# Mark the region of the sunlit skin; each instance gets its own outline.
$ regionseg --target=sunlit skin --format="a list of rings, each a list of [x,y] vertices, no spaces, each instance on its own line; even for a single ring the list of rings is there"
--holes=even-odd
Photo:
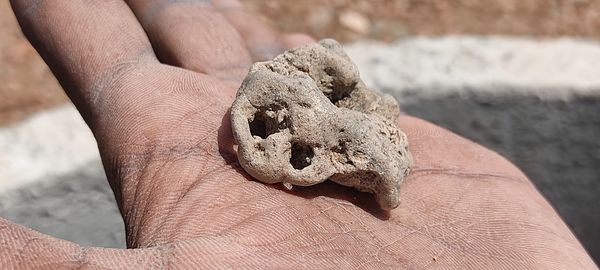
[[[109,268],[128,269],[166,268],[335,269],[408,268],[485,269],[496,268],[595,269],[594,264],[564,223],[522,172],[499,155],[437,126],[409,116],[402,116],[397,124],[407,133],[415,163],[411,174],[403,185],[400,207],[388,212],[380,210],[372,196],[330,183],[288,190],[276,185],[271,186],[252,180],[237,163],[227,114],[235,93],[249,66],[254,61],[267,59],[287,48],[311,42],[311,38],[301,35],[278,35],[242,9],[236,1],[87,1],[63,1],[11,0],[12,5],[23,31],[51,69],[94,133],[106,172],[125,222],[128,249],[89,248],[41,234],[0,219],[0,266],[11,268]]]

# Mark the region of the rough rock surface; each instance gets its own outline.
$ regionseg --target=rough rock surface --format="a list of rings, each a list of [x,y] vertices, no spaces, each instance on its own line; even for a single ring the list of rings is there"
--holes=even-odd
[[[409,172],[411,161],[406,135],[394,125],[399,113],[398,105],[393,98],[367,89],[360,79],[358,70],[335,40],[324,40],[319,43],[293,49],[278,56],[271,61],[255,63],[239,90],[231,111],[233,132],[238,146],[238,157],[243,168],[257,180],[267,183],[286,183],[302,186],[310,186],[329,179],[342,185],[354,187],[361,191],[374,193],[382,209],[391,209],[398,206],[400,184]]]

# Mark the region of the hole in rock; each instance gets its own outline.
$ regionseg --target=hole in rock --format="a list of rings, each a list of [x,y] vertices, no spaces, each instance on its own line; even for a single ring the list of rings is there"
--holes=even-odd
[[[268,136],[267,134],[267,130],[265,120],[262,116],[261,118],[257,112],[254,117],[249,123],[250,131],[253,136],[258,136],[264,139]]]
[[[327,96],[330,101],[334,104],[338,105],[337,102],[346,98],[350,97],[351,92],[355,89],[356,83],[349,85],[344,84],[337,76],[338,76],[337,72],[334,68],[330,67],[325,67],[324,72],[332,78],[331,92]]]
[[[290,162],[293,167],[298,170],[302,170],[311,164],[313,156],[314,158],[314,153],[313,149],[309,146],[303,143],[297,142],[293,142],[291,149],[291,155]]]
[[[283,117],[283,119],[280,123],[277,119],[277,115],[281,113],[281,111],[275,111],[268,110],[264,111],[257,111],[252,119],[248,121],[251,135],[261,137],[259,138],[265,139],[269,136],[282,130],[288,128],[288,122],[289,120],[287,116]]]
[[[332,76],[336,76],[336,72],[334,68],[332,67],[325,67],[324,71],[327,75]]]
[[[329,98],[332,103],[338,105],[337,102],[339,101],[350,97],[350,94],[354,88],[352,85],[352,87],[346,86],[335,86],[335,84],[333,90],[328,98]]]

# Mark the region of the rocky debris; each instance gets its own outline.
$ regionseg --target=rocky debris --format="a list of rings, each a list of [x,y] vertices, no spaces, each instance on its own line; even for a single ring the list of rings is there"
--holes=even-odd
[[[394,98],[367,89],[360,79],[358,69],[343,51],[341,45],[333,40],[324,40],[318,43],[290,50],[269,61],[254,64],[239,90],[231,111],[231,118],[234,137],[238,146],[238,158],[243,168],[259,181],[267,183],[285,183],[302,186],[314,185],[329,179],[342,185],[353,187],[361,191],[374,193],[382,209],[391,209],[398,206],[400,184],[409,172],[411,161],[406,135],[394,124],[399,114],[398,106]]]
[[[368,34],[371,28],[369,19],[360,13],[352,10],[348,10],[340,14],[339,19],[339,23],[346,28],[355,32],[359,34],[364,35]]]

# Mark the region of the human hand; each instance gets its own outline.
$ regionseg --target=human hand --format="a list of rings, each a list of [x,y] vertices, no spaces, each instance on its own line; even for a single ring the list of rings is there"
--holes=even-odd
[[[268,59],[287,48],[311,41],[299,35],[279,37],[243,10],[236,1],[151,0],[147,1],[55,1],[11,0],[12,4],[24,32],[48,64],[91,128],[97,140],[106,172],[126,224],[128,250],[80,247],[76,244],[49,237],[3,220],[0,224],[0,265],[11,267],[167,268],[366,268],[595,268],[593,263],[563,222],[525,176],[505,159],[467,140],[419,119],[403,115],[398,124],[407,133],[414,162],[412,173],[403,185],[400,207],[389,212],[380,211],[372,196],[330,183],[304,188],[296,187],[291,191],[253,181],[237,164],[227,112],[237,89],[252,61]]]

